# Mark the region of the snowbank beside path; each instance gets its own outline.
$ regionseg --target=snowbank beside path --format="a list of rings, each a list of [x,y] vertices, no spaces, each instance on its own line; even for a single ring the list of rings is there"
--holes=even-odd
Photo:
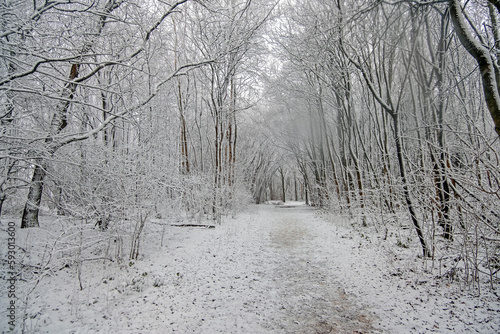
[[[352,293],[362,300],[374,311],[378,319],[378,331],[389,333],[500,333],[500,299],[490,291],[485,291],[479,296],[475,296],[474,292],[456,282],[451,283],[446,278],[438,278],[437,261],[424,260],[419,256],[420,250],[415,237],[410,246],[400,247],[396,239],[382,240],[386,238],[367,228],[352,228],[354,224],[350,219],[334,216],[327,219],[331,222],[332,228],[325,229],[325,239],[331,240],[331,249],[336,256],[333,261],[339,273],[338,278],[347,293]],[[323,230],[323,223],[320,219],[318,227]],[[393,225],[394,234],[398,233]],[[411,235],[413,230],[405,232]]]
[[[348,221],[340,217],[324,217],[315,210],[295,204],[286,208],[269,205],[251,206],[249,210],[213,229],[186,227],[147,225],[141,247],[141,258],[137,261],[126,261],[121,264],[97,261],[82,262],[79,281],[74,265],[52,272],[41,280],[30,295],[27,307],[26,333],[351,333],[355,332],[372,333],[496,333],[500,331],[500,301],[493,295],[487,293],[476,299],[460,291],[456,285],[435,279],[429,264],[416,257],[418,250],[399,248],[389,242],[353,229]],[[19,282],[18,291],[32,290],[32,281]],[[18,240],[33,238],[35,233],[18,230]],[[0,329],[7,328],[5,313],[0,313]],[[1,298],[0,307],[6,309],[7,298]],[[160,235],[164,232],[165,236],[161,247]]]

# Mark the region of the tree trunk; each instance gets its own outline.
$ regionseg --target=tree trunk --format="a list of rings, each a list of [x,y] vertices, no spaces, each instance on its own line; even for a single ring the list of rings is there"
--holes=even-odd
[[[286,200],[285,181],[285,174],[282,168],[280,168],[279,171],[281,180],[282,190],[282,200],[285,204]]]
[[[481,75],[483,87],[483,91],[486,103],[495,126],[495,130],[498,136],[500,136],[500,89],[498,80],[500,76],[498,69],[495,65],[493,60],[494,56],[489,49],[474,38],[467,28],[467,24],[461,6],[461,1],[457,0],[450,0],[449,5],[451,18],[454,25],[455,31],[461,43],[468,53],[475,59],[478,64]]]
[[[6,194],[2,191],[0,193],[0,216],[1,218],[3,204],[6,198]]]
[[[80,66],[79,64],[72,64],[69,77],[69,81],[65,86],[61,95],[64,99],[57,107],[51,121],[49,136],[44,140],[48,147],[49,157],[53,155],[60,146],[60,145],[54,143],[54,136],[60,133],[67,125],[67,113],[77,85],[72,81],[79,76],[78,75]],[[32,180],[29,190],[28,197],[23,212],[21,228],[35,227],[39,227],[38,216],[39,208],[43,191],[44,180],[46,175],[45,168],[41,166],[44,162],[44,158],[39,158],[33,173]]]
[[[298,201],[298,197],[297,184],[297,179],[295,173],[294,174],[294,189],[295,201]],[[0,208],[1,210],[1,205]]]
[[[21,224],[21,228],[39,227],[39,223],[38,219],[39,209],[40,204],[43,190],[43,184],[46,173],[44,168],[41,165],[41,158],[36,166],[33,173],[31,187],[30,185],[28,196],[23,213],[22,218]]]
[[[430,256],[430,252],[426,243],[419,223],[417,219],[409,191],[408,186],[404,164],[402,148],[402,144],[400,135],[399,122],[399,117],[397,113],[391,115],[393,119],[395,140],[396,144],[397,156],[400,174],[403,186],[403,192],[405,199],[411,218],[413,224],[417,233],[422,249],[424,258]]]

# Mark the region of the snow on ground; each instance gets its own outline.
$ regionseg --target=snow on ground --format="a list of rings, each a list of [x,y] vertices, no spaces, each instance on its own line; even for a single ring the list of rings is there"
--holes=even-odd
[[[18,296],[25,295],[30,291],[27,306],[21,310],[22,301],[18,301],[18,321],[23,311],[28,314],[25,324],[27,333],[429,333],[500,333],[500,299],[490,292],[484,292],[478,297],[473,296],[456,284],[435,278],[435,267],[417,257],[418,249],[397,247],[391,242],[353,228],[349,220],[341,217],[323,216],[314,209],[295,203],[251,206],[248,211],[213,228],[166,226],[151,223],[146,226],[139,260],[118,263],[100,260],[56,266],[49,270],[38,269],[45,275],[25,276],[17,282]],[[17,230],[17,241],[23,249],[29,249],[29,240],[62,237],[59,229],[46,218],[41,229]],[[3,294],[0,303],[0,329],[8,329],[6,308],[9,300]],[[6,283],[6,248],[2,245],[2,292]],[[39,253],[50,254],[51,242]],[[5,220],[0,225],[4,235],[7,224]],[[96,231],[96,237],[107,232]],[[35,286],[35,277],[42,277]],[[164,232],[163,247],[160,239]],[[20,331],[19,320],[16,330]]]

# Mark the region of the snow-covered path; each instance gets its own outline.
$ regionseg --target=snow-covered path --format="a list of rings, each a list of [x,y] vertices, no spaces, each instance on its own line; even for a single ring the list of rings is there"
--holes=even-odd
[[[352,230],[351,221],[340,217],[329,219],[319,216],[315,210],[304,206],[286,207],[267,205],[253,205],[247,211],[213,229],[169,226],[150,223],[144,233],[140,260],[115,263],[96,261],[83,261],[80,275],[82,290],[74,266],[65,267],[43,278],[30,295],[27,311],[26,333],[302,333],[498,333],[500,326],[500,300],[491,294],[473,297],[455,285],[433,279],[433,272],[425,268],[425,263],[414,256],[418,249],[396,248],[393,241],[383,240],[375,233],[369,236],[362,231]],[[33,288],[29,280],[25,288],[19,283],[19,290]],[[20,239],[32,234],[18,230]],[[0,306],[4,309],[5,299],[0,301]]]
[[[288,333],[309,333],[368,332],[371,328],[372,319],[368,312],[360,307],[353,296],[347,295],[337,279],[339,273],[334,265],[335,254],[332,254],[332,248],[330,242],[324,242],[325,233],[314,227],[311,221],[311,209],[297,208],[284,208],[279,210],[281,214],[274,218],[270,223],[270,248],[273,254],[275,268],[272,274],[272,280],[277,283],[278,299],[283,304],[284,312],[282,320],[284,331]]]
[[[195,233],[199,237],[183,241],[172,254],[175,273],[170,272],[162,288],[153,291],[158,306],[153,310],[162,321],[147,321],[143,318],[139,327],[137,321],[141,318],[140,314],[130,314],[131,326],[138,329],[143,326],[147,331],[191,333],[338,333],[371,332],[373,316],[358,303],[354,296],[346,294],[337,279],[339,273],[334,260],[334,248],[330,246],[332,234],[325,231],[326,223],[314,218],[314,210],[306,207],[279,208],[271,206],[255,206],[253,211],[214,230],[201,230]]]

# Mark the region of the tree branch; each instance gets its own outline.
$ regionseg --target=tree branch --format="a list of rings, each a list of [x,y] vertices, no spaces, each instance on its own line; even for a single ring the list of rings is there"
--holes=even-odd
[[[144,106],[152,100],[158,93],[161,87],[173,78],[180,75],[184,75],[188,71],[214,62],[214,60],[207,60],[194,63],[186,64],[180,67],[159,83],[155,87],[154,91],[143,100],[135,105],[130,107],[119,113],[114,114],[110,114],[110,117],[103,121],[99,126],[92,130],[85,133],[75,134],[54,137],[53,147],[54,151],[63,146],[70,143],[84,140],[102,131],[109,123],[118,118],[123,117],[130,112],[138,109]]]

